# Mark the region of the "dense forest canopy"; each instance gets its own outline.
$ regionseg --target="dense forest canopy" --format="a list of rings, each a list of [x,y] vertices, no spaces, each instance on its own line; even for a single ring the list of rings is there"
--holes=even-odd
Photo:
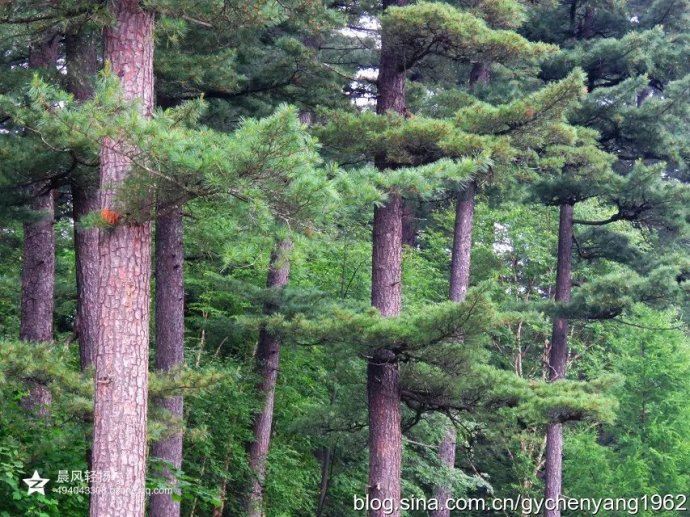
[[[682,515],[690,511],[690,180],[690,6],[686,0],[599,0],[319,1],[20,0],[0,6],[0,515],[150,516],[546,515]]]

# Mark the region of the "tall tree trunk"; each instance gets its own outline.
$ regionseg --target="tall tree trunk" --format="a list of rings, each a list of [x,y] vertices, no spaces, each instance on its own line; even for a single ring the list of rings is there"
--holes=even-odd
[[[372,354],[367,367],[367,389],[369,412],[369,463],[368,492],[370,500],[391,501],[395,508],[387,515],[383,509],[368,511],[371,517],[390,515],[396,517],[400,516],[402,441],[400,403],[399,369],[396,355],[392,350],[378,349]],[[401,288],[402,272],[402,199],[399,192],[390,190],[386,203],[374,209],[372,256],[372,304],[384,317],[399,316],[402,306]],[[377,114],[393,111],[402,114],[406,113],[405,92],[406,74],[394,47],[382,37],[378,81]],[[405,0],[384,0],[383,7],[407,4]],[[376,161],[376,166],[382,169],[389,166],[384,158],[380,157]]]
[[[39,220],[24,223],[24,236],[23,259],[21,278],[21,302],[20,339],[24,341],[37,342],[49,342],[53,340],[53,320],[55,269],[55,239],[53,227],[54,221],[54,191],[35,192],[31,204],[31,209],[41,214]],[[31,379],[28,383],[29,394],[22,401],[23,408],[39,417],[47,417],[52,399],[51,392],[45,384]]]
[[[54,193],[50,189],[42,191],[36,187],[31,204],[31,209],[37,213],[38,219],[24,224],[24,241],[21,280],[21,303],[20,340],[36,342],[50,342],[53,338],[53,319],[55,268],[54,205]]]
[[[77,297],[75,329],[79,344],[82,370],[92,366],[98,325],[98,304],[97,297],[98,275],[98,231],[94,228],[84,228],[80,223],[83,217],[98,209],[98,200],[97,179],[94,171],[80,170],[76,176],[71,178],[71,187],[73,210],[75,258]],[[74,95],[75,99],[81,102],[88,100],[93,94],[93,80],[98,70],[98,51],[96,35],[90,30],[80,27],[75,32],[67,34],[65,38],[66,67],[67,71],[65,80],[68,91]]]
[[[464,302],[469,285],[473,221],[475,201],[476,183],[472,181],[458,192],[457,198],[451,263],[449,300],[457,302]]]
[[[53,340],[53,322],[55,271],[54,194],[48,182],[39,182],[32,187],[30,209],[35,212],[38,219],[24,223],[24,241],[22,259],[20,317],[20,339],[24,341],[37,342],[49,342]],[[35,69],[53,70],[58,62],[60,35],[56,32],[50,32],[38,42],[31,45],[29,51],[29,67]],[[29,395],[22,401],[25,408],[39,416],[47,416],[52,395],[46,386],[38,382],[29,381]]]
[[[249,448],[249,463],[253,474],[248,503],[248,515],[252,517],[259,517],[264,515],[264,486],[267,457],[270,445],[276,382],[279,370],[280,338],[261,328],[256,356],[256,368],[261,380],[259,390],[263,397],[263,405],[254,420],[254,438]],[[281,289],[287,285],[289,276],[290,268],[289,256],[292,248],[292,242],[288,239],[282,239],[271,254],[267,283],[268,288]],[[271,303],[267,303],[264,308],[264,314],[270,314],[276,311],[278,307]]]
[[[476,184],[473,180],[457,193],[456,213],[451,261],[449,299],[456,302],[464,302],[469,285],[473,219]],[[454,426],[449,425],[439,446],[439,459],[442,465],[451,469],[455,467],[455,452],[457,437],[457,432]],[[444,485],[438,485],[435,491],[435,497],[441,504],[440,508],[432,513],[432,517],[449,517],[450,511],[444,504],[452,494],[450,488]]]
[[[158,215],[156,222],[155,247],[156,251],[155,256],[156,265],[155,272],[155,314],[156,346],[155,367],[157,371],[166,372],[181,366],[184,361],[184,293],[183,264],[184,260],[182,211],[180,207],[174,207]],[[163,440],[153,443],[151,449],[151,456],[165,461],[177,469],[181,468],[183,439],[182,432],[178,431]],[[180,502],[174,500],[171,494],[152,494],[150,501],[150,516],[155,517],[174,517],[180,515]],[[180,395],[162,398],[156,401],[157,405],[170,412],[175,419],[181,421],[183,416],[183,397]],[[167,468],[163,474],[171,484],[176,484],[176,478]]]
[[[573,233],[573,204],[562,204],[560,208],[556,287],[555,298],[556,302],[569,302],[571,294],[572,253]],[[562,454],[563,444],[562,423],[552,423],[547,426],[546,441],[546,453],[545,498],[555,503],[562,494]],[[553,322],[552,337],[549,358],[549,381],[554,382],[565,378],[568,349],[567,337],[568,331],[568,320],[561,317],[556,317]],[[560,517],[560,509],[545,512],[546,517]]]
[[[457,194],[450,273],[449,300],[457,302],[464,302],[469,287],[473,222],[475,204],[476,182],[473,180],[463,188]],[[439,447],[439,459],[441,464],[448,468],[454,468],[456,452],[457,430],[452,425],[447,428]],[[470,89],[474,89],[478,84],[487,85],[490,80],[490,65],[482,62],[475,62],[471,68],[469,80]],[[435,491],[435,497],[441,503],[439,510],[433,512],[432,517],[449,517],[450,511],[446,506],[446,502],[452,495],[450,488],[444,485],[438,485]]]
[[[93,484],[90,512],[93,517],[117,515],[143,516],[145,504],[146,438],[148,384],[148,361],[151,254],[150,223],[127,222],[99,231],[99,268],[98,303],[100,310],[95,362],[95,383],[93,469],[100,474]],[[118,76],[126,99],[139,101],[143,116],[151,116],[153,95],[153,14],[141,9],[138,0],[115,0],[110,2],[113,24],[104,30],[104,58],[111,63],[113,73]],[[117,189],[129,175],[132,165],[127,153],[133,151],[132,144],[117,139],[106,139],[101,147],[100,164],[100,204],[102,208],[117,211],[115,196]]]
[[[98,197],[96,188],[83,184],[81,178],[73,178],[71,186],[73,208],[74,230],[75,260],[77,299],[75,329],[79,344],[80,360],[82,369],[87,369],[93,364],[98,328],[98,300],[97,296],[99,255],[98,248],[98,230],[94,228],[84,228],[80,222],[88,214],[97,210],[98,206]]]

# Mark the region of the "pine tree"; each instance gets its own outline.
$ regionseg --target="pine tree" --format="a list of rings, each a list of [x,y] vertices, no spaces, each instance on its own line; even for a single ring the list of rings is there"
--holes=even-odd
[[[184,260],[182,207],[172,206],[158,210],[156,219],[155,242],[155,324],[156,340],[155,369],[166,373],[184,366],[184,287],[183,270]],[[181,469],[183,437],[179,430],[175,430],[163,439],[152,444],[150,453],[152,458],[157,458],[172,465],[176,469]],[[180,514],[180,503],[169,494],[152,494],[150,502],[150,512],[152,516],[174,516]],[[183,396],[177,395],[157,400],[156,404],[180,422],[183,417]],[[166,467],[164,474],[171,484],[175,485],[175,478]]]
[[[54,206],[56,193],[50,181],[40,181],[29,186],[30,208],[35,214],[36,220],[24,223],[24,243],[22,261],[20,339],[35,342],[51,342],[53,338],[53,323],[55,268]],[[32,44],[29,51],[28,67],[49,73],[56,67],[59,53],[60,35],[55,30],[41,36],[39,41]],[[51,399],[50,391],[39,383],[31,382],[29,395],[25,400],[26,406],[29,410],[43,416],[47,415]]]
[[[266,475],[266,466],[272,428],[274,402],[276,383],[279,370],[279,362],[281,341],[278,336],[272,334],[266,328],[262,328],[259,335],[259,339],[256,351],[256,365],[261,380],[259,389],[264,398],[263,404],[254,421],[254,437],[249,449],[249,463],[253,473],[251,490],[248,505],[249,515],[260,517],[264,512],[264,486]],[[293,245],[289,238],[285,238],[278,241],[271,255],[266,284],[266,288],[280,291],[287,285],[290,271],[290,255]],[[271,315],[276,309],[273,303],[267,302],[264,306],[264,314]]]
[[[472,15],[435,4],[421,4],[407,8],[394,7],[384,14],[381,57],[382,61],[379,71],[379,106],[393,106],[403,115],[409,115],[404,108],[404,80],[406,70],[428,55],[438,55],[458,61],[471,61],[480,57],[485,61],[493,60],[507,62],[548,51],[550,47],[524,46],[520,37],[508,31],[494,31]],[[460,128],[453,128],[446,123],[415,118],[406,123],[404,118],[394,123],[399,126],[400,136],[391,134],[390,140],[380,137],[381,133],[385,134],[386,126],[367,118],[370,124],[376,124],[377,128],[368,128],[379,141],[372,145],[374,162],[381,169],[395,169],[404,164],[418,165],[438,160],[441,156],[469,157],[482,152],[489,157],[494,149],[500,157],[502,141],[499,134],[497,143],[492,141],[490,136],[473,136],[470,132],[491,134],[491,128],[473,127],[471,118],[467,125],[467,134]],[[400,252],[402,199],[396,188],[389,192],[387,205],[376,208],[374,222],[374,246],[372,266],[372,300],[379,301],[399,300],[400,261],[394,259]],[[391,485],[390,476],[396,477],[399,470],[397,455],[388,455],[392,462],[384,469],[376,463],[372,463],[370,487],[387,487],[383,499],[396,500],[400,493],[395,482]],[[397,450],[395,443],[400,442],[399,435],[377,436],[378,429],[398,429],[395,425],[370,421],[372,462],[382,456],[377,450]],[[397,381],[393,375],[391,388],[385,392],[391,417],[382,419],[387,422],[399,419],[399,404],[393,404]],[[355,123],[353,127],[343,127],[343,119],[331,124],[342,132],[362,133],[364,128]],[[383,352],[388,359],[374,355],[373,361],[379,364],[395,363],[396,354],[388,350]],[[397,71],[400,78],[389,80],[391,63],[383,62],[384,58],[390,61],[397,58]],[[395,42],[396,56],[387,55],[385,37],[391,37]],[[385,278],[391,294],[382,297],[377,278]],[[389,247],[381,246],[376,237],[382,234],[396,239]],[[401,93],[394,95],[380,87],[389,83],[396,86]],[[369,378],[388,379],[387,375],[370,368]],[[484,53],[482,42],[495,41],[492,51]],[[360,141],[353,151],[366,154],[366,143]],[[372,417],[385,413],[370,401]],[[330,134],[324,138],[333,146],[343,146],[344,142],[336,139],[329,142]],[[386,214],[393,211],[388,224],[383,224],[380,214]],[[394,313],[398,313],[399,301],[389,306],[395,308]],[[378,253],[390,263],[377,261]],[[521,104],[521,116],[525,117],[525,105]],[[460,127],[467,123],[459,115]],[[467,37],[455,40],[461,32]],[[376,437],[380,439],[381,445],[377,447]],[[371,498],[379,498],[375,491]],[[369,396],[373,396],[370,383]],[[426,25],[420,30],[417,24]],[[511,106],[516,112],[518,106]],[[379,228],[387,228],[385,233]]]
[[[476,180],[472,179],[464,186],[458,190],[456,204],[450,270],[449,297],[451,301],[460,302],[464,301],[470,282],[472,232],[477,186]],[[455,466],[457,431],[454,425],[450,425],[447,429],[439,447],[439,459],[442,464],[452,470]],[[491,64],[483,61],[473,62],[469,77],[469,90],[474,90],[478,87],[486,87],[490,81],[491,73]],[[433,513],[434,517],[449,517],[450,511],[445,503],[451,495],[450,489],[440,484],[436,490],[435,495],[436,499],[441,502],[441,508]],[[506,27],[516,27],[515,19],[507,23],[503,20]],[[516,14],[521,12],[519,5],[507,6],[515,10]],[[500,20],[492,20],[490,16],[488,22],[494,21],[493,25],[501,25]]]
[[[100,324],[95,355],[95,378],[93,470],[104,474],[93,482],[94,493],[91,499],[91,515],[118,514],[143,515],[145,505],[146,435],[148,396],[148,363],[151,254],[150,222],[121,224],[115,215],[113,227],[99,231],[99,278],[98,295]],[[137,0],[123,0],[111,4],[113,24],[104,31],[104,58],[119,79],[125,99],[137,100],[142,114],[150,117],[153,106],[153,13],[143,10]],[[118,214],[121,208],[116,205],[115,190],[128,176],[132,167],[130,144],[111,138],[103,142],[100,157],[100,198],[101,214]]]
[[[503,0],[442,3],[348,2],[335,5],[294,0],[279,3],[134,1],[91,3],[73,0],[40,4],[25,0],[0,5],[0,227],[0,342],[0,462],[8,468],[0,490],[3,509],[13,514],[84,514],[88,501],[51,491],[28,495],[20,482],[34,471],[84,467],[92,412],[90,387],[96,386],[97,425],[118,426],[123,418],[103,419],[103,396],[119,386],[110,378],[89,379],[89,343],[98,341],[99,316],[128,301],[126,293],[102,309],[87,278],[102,275],[101,258],[124,260],[136,246],[101,256],[98,245],[156,224],[155,335],[148,394],[149,476],[177,493],[151,498],[151,514],[243,514],[282,514],[353,515],[352,494],[428,497],[538,497],[548,455],[547,477],[564,475],[559,496],[626,495],[680,490],[689,453],[683,445],[685,342],[678,327],[687,296],[687,106],[686,17],[668,15],[677,0],[609,5],[587,2],[521,5]],[[54,339],[63,346],[14,340],[20,325],[22,225],[40,220],[30,208],[34,184],[54,190]],[[96,55],[101,25],[113,37],[120,7],[144,8],[155,21],[155,107],[145,112],[140,95],[123,90],[129,74]],[[28,69],[29,41],[39,42],[57,30],[60,74]],[[388,388],[368,390],[397,425],[384,428],[367,410],[365,369],[396,374]],[[50,418],[38,421],[20,406],[29,381],[51,390]],[[126,179],[96,186],[102,148],[110,144],[126,162]],[[393,462],[368,458],[368,433],[393,450]],[[379,306],[395,300],[399,314],[390,316],[373,306],[372,275],[381,284]],[[400,109],[378,113],[372,101],[389,91]],[[366,487],[369,462],[383,485]],[[296,114],[306,110],[316,123],[307,131]],[[454,301],[447,277],[459,278],[454,289],[465,301]],[[137,515],[145,509],[142,494],[136,509],[112,510]],[[143,487],[145,469],[137,463],[136,483]],[[372,208],[380,231],[371,241]],[[129,329],[110,335],[119,344]],[[663,357],[679,359],[665,371]],[[109,458],[133,455],[125,448]]]
[[[401,429],[399,372],[395,355],[391,350],[381,349],[376,351],[367,362],[367,393],[369,413],[369,468],[368,493],[373,499],[399,502],[401,495],[402,436]],[[402,308],[402,200],[401,193],[391,190],[385,204],[375,207],[372,234],[372,267],[371,294],[372,306],[376,307],[384,317],[398,316]],[[400,66],[395,45],[387,34],[381,36],[381,48],[378,72],[376,113],[383,115],[390,111],[403,115],[406,111],[405,94],[406,70]],[[385,157],[379,155],[375,160],[376,166],[381,169],[387,168]],[[395,3],[384,1],[382,5],[384,10]],[[371,511],[369,515],[378,516],[377,511]],[[405,5],[404,0],[397,5]]]
[[[98,261],[98,234],[96,229],[86,227],[83,223],[83,218],[97,210],[98,204],[97,180],[93,168],[88,166],[82,166],[78,173],[73,174],[70,180],[74,226],[75,268],[76,272],[77,304],[75,322],[75,332],[79,341],[81,365],[85,369],[93,365],[93,356],[98,328],[97,307]],[[94,28],[84,24],[73,26],[65,37],[66,87],[77,101],[85,101],[93,95],[95,77],[98,71],[98,47],[99,39]]]
[[[661,228],[672,233],[683,233],[682,222],[676,221],[677,213],[675,204],[686,195],[675,185],[659,186],[663,181],[656,167],[652,173],[640,163],[622,180],[608,167],[614,158],[593,147],[595,134],[588,135],[581,127],[578,132],[583,136],[576,139],[577,150],[560,145],[553,148],[561,155],[546,167],[556,166],[558,171],[556,179],[543,180],[537,189],[544,203],[559,205],[560,213],[555,301],[566,310],[555,312],[548,364],[550,381],[556,381],[565,378],[568,359],[568,326],[570,318],[599,319],[615,318],[636,301],[655,303],[673,300],[677,286],[672,285],[678,273],[673,266],[664,265],[664,259],[644,259],[644,254],[627,252],[625,247],[606,252],[595,243],[613,239],[617,230],[606,230],[602,233],[585,235],[582,246],[578,245],[578,253],[585,261],[605,258],[645,270],[655,282],[653,289],[646,281],[636,283],[629,278],[624,288],[615,277],[593,278],[578,290],[572,300],[572,266],[573,242],[580,242],[573,232],[574,224],[607,225],[623,219],[648,230]],[[547,498],[556,502],[562,495],[562,458],[563,444],[562,423],[556,422],[547,426],[545,487]],[[574,208],[577,204],[594,198],[617,207],[614,215],[605,220],[593,221],[574,219]],[[590,290],[600,293],[595,298],[588,294]],[[560,515],[560,509],[553,509],[549,514]]]
[[[637,159],[669,161],[670,169],[685,169],[682,141],[676,136],[678,129],[688,122],[682,120],[678,85],[686,83],[689,70],[679,58],[687,44],[681,33],[688,23],[681,18],[671,19],[667,2],[634,2],[618,8],[584,2],[573,1],[563,3],[551,10],[536,9],[528,28],[529,36],[557,43],[563,47],[563,51],[545,64],[542,75],[547,81],[557,78],[573,65],[583,67],[588,76],[587,83],[590,94],[570,118],[574,123],[593,127],[600,131],[598,138],[604,148],[619,157],[615,168],[628,180],[607,197],[614,207],[615,215],[607,221],[599,221],[599,238],[606,234],[611,238],[611,230],[602,226],[620,220],[635,220],[648,211],[654,211],[660,190],[671,196],[661,204],[669,207],[680,200],[667,190],[675,187],[671,184],[663,186],[659,179],[646,182],[647,194],[641,194],[642,201],[633,202],[624,192],[636,182],[632,178],[641,172],[640,165],[634,165]],[[557,317],[554,321],[554,331],[551,348],[553,375],[562,375],[567,357],[562,345],[567,339],[567,321]],[[560,495],[561,445],[547,446],[547,498]],[[666,249],[677,247],[672,236],[667,242]],[[562,297],[569,298],[568,289],[560,289]],[[567,265],[559,250],[559,264]],[[590,226],[596,221],[579,221]],[[554,512],[549,515],[558,516],[561,512]],[[564,267],[564,277],[569,275]],[[572,220],[572,213],[566,219]],[[564,235],[566,241],[572,238]],[[618,314],[621,308],[612,312]]]

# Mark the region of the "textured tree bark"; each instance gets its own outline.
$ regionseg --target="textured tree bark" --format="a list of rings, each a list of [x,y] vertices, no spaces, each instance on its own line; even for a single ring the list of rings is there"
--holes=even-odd
[[[571,289],[573,226],[573,204],[562,204],[560,207],[556,286],[555,299],[558,303],[570,301]],[[562,454],[563,446],[562,423],[552,423],[547,426],[546,441],[546,450],[545,495],[546,499],[556,502],[562,493]],[[565,378],[568,352],[567,336],[568,332],[568,320],[561,317],[556,317],[553,322],[552,337],[549,358],[549,381],[554,382]],[[547,517],[560,517],[561,513],[558,509],[544,511]]]
[[[469,287],[473,221],[475,204],[476,182],[473,180],[458,192],[457,196],[450,273],[449,300],[457,302],[464,302]],[[451,425],[446,430],[444,437],[439,446],[439,459],[442,465],[452,469],[455,464],[457,433],[455,427]],[[480,62],[473,64],[470,74],[469,81],[470,89],[474,89],[478,84],[487,85],[490,80],[490,65]],[[452,494],[448,486],[439,485],[435,491],[435,498],[441,503],[441,507],[433,513],[433,517],[449,517],[450,512],[445,503]]]
[[[451,261],[449,300],[457,302],[461,302],[465,300],[469,285],[471,258],[472,232],[476,185],[473,180],[464,188],[458,192],[456,207],[456,213]],[[451,425],[447,429],[443,439],[439,446],[439,459],[442,465],[453,469],[455,462],[455,450],[457,435],[455,427]],[[443,504],[439,510],[432,512],[433,517],[446,517],[450,516],[450,510],[445,506],[445,502],[452,494],[448,486],[439,485],[435,491],[435,498]]]
[[[279,358],[281,342],[278,336],[273,335],[265,329],[261,329],[259,339],[256,356],[256,368],[261,380],[259,388],[264,400],[259,413],[255,416],[253,428],[254,438],[249,447],[249,463],[253,474],[248,503],[248,516],[253,517],[260,517],[264,515],[263,500],[267,458],[270,444],[276,383],[279,369]],[[277,245],[271,255],[267,283],[268,288],[281,289],[287,285],[289,277],[290,267],[289,256],[292,249],[292,241],[283,238]],[[267,303],[264,308],[264,314],[270,314],[276,311],[278,307],[271,303]]]
[[[150,285],[150,223],[125,222],[99,232],[99,283],[98,287],[99,325],[95,358],[95,383],[93,469],[98,474],[93,483],[90,513],[93,517],[122,515],[143,516],[145,503],[146,443]],[[138,99],[143,116],[151,116],[153,93],[153,14],[141,9],[137,0],[116,0],[109,3],[114,22],[104,32],[104,58],[111,62],[113,73],[119,76],[125,99]],[[102,143],[100,161],[100,207],[117,211],[115,196],[116,190],[130,173],[132,145],[118,139],[107,139]]]
[[[475,201],[476,182],[472,181],[457,193],[456,213],[450,275],[450,290],[449,297],[451,301],[460,302],[464,301],[469,286],[473,220]]]
[[[25,341],[40,342],[50,342],[53,338],[53,319],[55,268],[55,238],[53,229],[54,221],[54,198],[52,190],[41,191],[39,187],[34,189],[35,193],[31,202],[31,209],[38,214],[39,219],[24,224],[24,236],[23,259],[21,278],[21,304],[20,339]]]
[[[419,232],[417,218],[417,212],[418,204],[411,200],[403,200],[402,225],[402,243],[412,247],[416,246]]]
[[[79,344],[81,369],[89,368],[93,363],[94,352],[96,345],[98,326],[98,300],[97,296],[98,282],[98,264],[99,260],[98,243],[98,230],[94,228],[84,228],[81,224],[82,217],[98,209],[97,189],[81,184],[81,178],[74,178],[71,187],[73,206],[75,259],[77,294],[77,299],[75,329]]]
[[[182,365],[184,361],[184,293],[183,264],[184,260],[182,211],[180,207],[175,207],[157,216],[156,225],[155,245],[156,251],[155,294],[156,348],[155,367],[157,371],[167,372]],[[176,432],[163,440],[153,443],[151,449],[151,456],[166,461],[177,469],[181,468],[183,439],[182,432]],[[171,494],[152,494],[150,501],[150,516],[155,517],[174,517],[180,515],[180,503],[174,500]],[[168,411],[179,421],[183,416],[183,396],[171,396],[155,401],[159,406]],[[173,486],[176,482],[175,475],[166,469],[164,475]]]
[[[372,354],[367,367],[367,388],[369,412],[369,462],[368,493],[371,500],[377,500],[381,503],[391,501],[395,509],[390,513],[386,513],[382,504],[380,509],[370,509],[369,516],[376,517],[391,515],[395,517],[400,516],[402,438],[401,427],[399,371],[396,354],[392,350],[378,349]],[[401,286],[402,274],[402,199],[399,192],[390,190],[386,203],[374,209],[372,256],[372,304],[384,317],[399,316],[402,306]],[[384,114],[389,110],[402,114],[406,113],[405,90],[406,73],[396,49],[382,37],[378,81],[377,114]],[[383,0],[383,7],[407,4],[405,0]],[[396,164],[387,164],[384,158],[378,157],[375,164],[382,169]]]
[[[393,351],[379,348],[368,362],[367,378],[369,413],[369,444],[370,450],[369,473],[369,492],[370,500],[380,500],[382,508],[369,510],[370,515],[378,517],[385,515],[400,515],[401,477],[402,441],[401,425],[399,373],[396,355]],[[385,512],[385,501],[392,501],[395,506],[392,512]]]
[[[393,111],[402,114],[406,113],[405,85],[406,75],[405,69],[401,61],[401,57],[397,55],[398,49],[394,46],[389,44],[384,36],[381,42],[381,50],[377,83],[377,114],[383,114],[389,111]],[[390,6],[403,6],[407,4],[409,0],[382,0],[382,6],[384,9]]]
[[[98,325],[98,305],[97,297],[98,275],[98,231],[94,228],[84,228],[80,223],[83,217],[98,209],[98,201],[97,178],[91,176],[87,170],[81,170],[79,175],[72,177],[70,185],[72,196],[74,228],[75,262],[77,293],[77,299],[75,329],[79,344],[82,370],[92,366]],[[98,70],[98,49],[95,34],[80,27],[78,32],[70,33],[65,36],[66,66],[67,71],[65,80],[68,91],[74,95],[75,99],[82,102],[88,100],[93,94],[93,79]]]
[[[402,198],[397,192],[391,191],[385,204],[375,208],[373,230],[372,270],[372,305],[378,309],[383,316],[396,316],[400,314],[402,302],[401,290],[402,264]]]
[[[54,206],[54,193],[47,182],[41,182],[32,186],[30,209],[38,214],[38,219],[24,224],[24,241],[22,257],[20,317],[20,340],[34,342],[49,342],[53,340],[53,325],[55,265]],[[29,68],[50,70],[55,68],[59,55],[60,35],[56,32],[50,32],[41,40],[29,46]],[[22,402],[24,407],[38,416],[48,416],[51,394],[47,387],[37,381],[29,381],[29,394]]]
[[[24,234],[23,260],[21,276],[21,301],[20,340],[34,342],[49,342],[53,340],[53,324],[55,265],[55,239],[53,227],[54,221],[54,198],[52,190],[36,193],[31,202],[31,210],[41,213],[40,220],[24,223]],[[22,406],[31,413],[40,417],[48,416],[52,398],[51,393],[47,386],[36,380],[30,380],[28,384],[29,394],[22,401]]]

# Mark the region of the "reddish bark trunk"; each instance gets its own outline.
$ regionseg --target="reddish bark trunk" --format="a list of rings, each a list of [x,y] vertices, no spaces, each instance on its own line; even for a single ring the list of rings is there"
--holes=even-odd
[[[155,241],[156,251],[156,268],[155,279],[156,288],[155,311],[156,347],[155,368],[159,371],[166,372],[181,366],[184,361],[184,294],[183,263],[184,259],[182,211],[178,206],[157,217]],[[183,439],[182,432],[177,432],[163,440],[153,443],[151,449],[151,456],[165,461],[177,469],[181,468]],[[174,517],[180,515],[180,502],[174,500],[171,494],[152,494],[150,501],[150,516],[155,517]],[[183,416],[183,396],[171,396],[155,401],[159,406],[168,411],[179,421]],[[163,474],[172,486],[177,482],[173,473],[166,469]]]
[[[439,446],[439,459],[444,466],[450,469],[454,468],[455,463],[456,449],[457,432],[455,428],[451,426],[447,428],[446,433]],[[439,509],[431,513],[432,517],[450,517],[450,510],[445,504],[453,495],[449,487],[445,485],[440,485],[436,490],[434,496],[439,503]]]
[[[38,219],[24,224],[24,237],[23,258],[21,280],[21,306],[20,339],[25,341],[42,342],[50,342],[53,338],[53,323],[55,264],[55,239],[53,227],[54,223],[54,196],[52,190],[41,192],[37,186],[31,204],[31,209],[36,212]]]
[[[150,223],[128,223],[99,231],[99,270],[98,303],[100,310],[95,362],[95,383],[93,469],[98,475],[93,484],[90,512],[91,516],[120,515],[143,516],[145,503],[146,443],[150,285]],[[111,64],[113,72],[119,77],[126,99],[139,99],[142,113],[146,116],[151,115],[153,95],[153,35],[154,19],[152,13],[143,11],[136,0],[117,0],[109,3],[113,18],[113,25],[104,31],[104,56]],[[101,147],[100,166],[100,207],[115,210],[115,192],[131,171],[131,160],[127,154],[132,151],[131,144],[118,140],[107,139]]]
[[[85,228],[80,224],[83,217],[97,209],[98,205],[97,189],[85,185],[77,184],[82,180],[75,178],[72,183],[71,187],[73,206],[75,259],[77,299],[75,329],[79,344],[81,368],[86,369],[92,365],[98,330],[98,300],[97,296],[99,255],[98,250],[98,230],[94,228]]]
[[[256,356],[256,368],[261,380],[259,390],[263,397],[263,405],[254,420],[254,438],[249,448],[249,462],[253,475],[248,504],[248,516],[253,517],[260,517],[264,515],[263,500],[266,465],[270,444],[276,383],[279,369],[280,339],[263,328],[260,333]],[[292,248],[292,242],[287,239],[281,240],[271,255],[266,287],[274,289],[281,289],[287,285],[290,271],[289,255]],[[264,308],[264,314],[272,314],[278,307],[268,302]]]
[[[98,304],[97,297],[98,275],[98,231],[94,228],[84,228],[80,223],[83,217],[98,209],[97,179],[91,176],[91,171],[81,170],[79,174],[71,179],[71,188],[73,208],[75,260],[77,295],[75,331],[79,342],[81,366],[85,369],[92,365],[98,325]],[[82,29],[76,33],[68,34],[65,39],[66,55],[66,85],[68,90],[79,101],[88,100],[93,94],[93,79],[98,70],[98,54],[95,35]]]
[[[417,245],[418,232],[417,213],[418,204],[410,200],[403,200],[402,225],[402,244],[414,247]]]
[[[451,261],[449,300],[457,302],[464,302],[469,285],[471,257],[472,231],[476,185],[473,180],[457,194],[456,213]],[[442,464],[450,468],[454,468],[455,456],[455,446],[457,438],[457,432],[454,426],[449,426],[439,447],[439,459]],[[435,491],[435,498],[443,504],[452,494],[449,487],[440,484]],[[439,510],[433,513],[433,517],[447,517],[451,514],[444,504]]]
[[[383,316],[396,316],[400,314],[402,304],[401,289],[402,263],[402,200],[400,194],[393,192],[389,192],[388,199],[384,205],[375,208],[373,230],[372,273],[372,305],[378,309]]]
[[[472,181],[457,194],[456,213],[450,275],[450,290],[449,297],[451,301],[461,302],[465,300],[466,294],[469,286],[473,220],[475,200],[476,183]]]
[[[54,207],[54,194],[51,189],[46,192],[36,193],[31,202],[31,209],[40,214],[40,219],[24,224],[24,236],[23,259],[21,277],[21,302],[20,339],[24,341],[37,342],[49,342],[53,340],[53,324],[55,265]],[[25,409],[39,416],[48,416],[52,397],[48,387],[37,381],[28,382],[29,394],[22,402]]]
[[[476,190],[476,182],[472,181],[459,191],[457,196],[450,275],[449,300],[457,302],[464,302],[469,287],[473,222]],[[457,431],[454,426],[449,426],[439,448],[439,459],[442,465],[453,468],[455,461],[455,452],[457,437]],[[486,85],[490,82],[491,74],[490,64],[478,62],[473,64],[469,78],[470,89],[474,89],[478,85]],[[445,502],[452,494],[449,487],[441,485],[436,488],[435,497],[442,504],[440,509],[433,513],[434,517],[447,517],[451,514],[449,509],[445,507]]]
[[[573,232],[573,204],[562,204],[560,208],[556,287],[555,298],[556,302],[569,302],[571,293],[572,254]],[[555,502],[561,496],[562,488],[562,455],[563,445],[562,424],[558,423],[548,424],[546,438],[546,448],[545,497]],[[556,317],[553,322],[552,337],[549,358],[549,381],[554,382],[565,378],[568,349],[567,335],[568,331],[568,320],[561,317]],[[545,512],[546,517],[560,517],[560,509]]]
[[[379,500],[382,504],[381,509],[369,511],[369,515],[375,517],[390,515],[396,517],[400,516],[402,437],[401,428],[399,372],[396,354],[392,350],[378,349],[372,355],[367,366],[367,388],[369,411],[369,465],[368,492],[371,500]],[[400,315],[402,303],[401,289],[402,269],[402,197],[397,191],[390,191],[386,203],[374,210],[372,257],[372,304],[385,317]],[[402,114],[406,113],[405,92],[406,74],[395,47],[390,44],[382,37],[378,81],[377,113],[383,114],[390,110]],[[383,7],[407,4],[405,0],[384,0]],[[380,157],[376,161],[377,167],[384,168],[395,165]],[[385,512],[383,503],[394,505],[392,513]]]
[[[401,470],[402,448],[399,372],[395,352],[385,349],[379,349],[373,355],[368,364],[367,371],[367,378],[369,413],[369,446],[370,450],[369,471],[369,492],[370,500],[379,500],[381,509],[369,511],[371,516],[400,515],[399,505],[401,493]],[[391,513],[383,509],[392,502],[395,507]]]
[[[37,183],[32,190],[31,210],[37,213],[38,219],[24,224],[24,242],[22,260],[20,316],[20,339],[24,341],[39,342],[49,342],[53,340],[53,325],[55,265],[54,206],[54,192],[48,188],[48,183]],[[59,55],[59,33],[51,32],[40,41],[31,45],[28,64],[30,68],[50,70],[55,68]],[[29,395],[22,401],[25,408],[39,416],[47,416],[52,397],[47,387],[39,382],[29,381]]]
[[[381,51],[379,65],[377,84],[377,105],[376,109],[378,114],[383,114],[389,111],[393,111],[402,114],[406,112],[405,86],[406,72],[397,48],[387,42],[384,36],[381,42]],[[382,5],[384,9],[390,6],[403,6],[407,4],[409,0],[383,0]]]
[[[401,494],[401,467],[402,445],[399,378],[397,358],[394,352],[386,349],[380,349],[374,352],[367,369],[367,383],[369,414],[369,499],[377,499],[382,502],[391,500],[397,508]],[[401,275],[402,201],[399,194],[391,192],[386,204],[375,209],[373,239],[372,278],[372,305],[378,309],[383,316],[397,316],[401,310]],[[382,509],[369,511],[371,516],[379,517],[385,514]],[[400,516],[399,510],[395,509],[390,515]]]

